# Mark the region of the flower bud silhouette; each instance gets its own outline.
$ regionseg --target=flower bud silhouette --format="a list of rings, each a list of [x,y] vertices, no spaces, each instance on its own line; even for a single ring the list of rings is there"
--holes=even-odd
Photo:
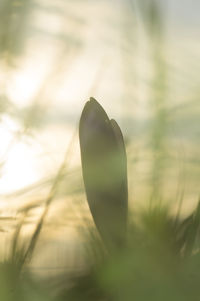
[[[90,100],[86,103],[81,115],[79,127],[79,134],[83,177],[87,199],[94,221],[105,245],[108,249],[121,247],[125,242],[126,236],[128,201],[127,174],[127,163],[125,147],[122,133],[118,125],[115,120],[110,120],[102,107],[94,98],[90,98]]]

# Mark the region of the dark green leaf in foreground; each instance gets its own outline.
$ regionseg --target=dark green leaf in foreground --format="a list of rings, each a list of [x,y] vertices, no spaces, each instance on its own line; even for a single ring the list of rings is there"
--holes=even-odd
[[[81,116],[79,130],[80,144],[83,176],[88,203],[96,226],[105,244],[109,248],[122,246],[125,242],[126,237],[127,215],[128,200],[127,181],[127,164],[125,147],[122,133],[118,125],[114,120],[110,120],[102,107],[95,99],[91,98],[85,105]]]

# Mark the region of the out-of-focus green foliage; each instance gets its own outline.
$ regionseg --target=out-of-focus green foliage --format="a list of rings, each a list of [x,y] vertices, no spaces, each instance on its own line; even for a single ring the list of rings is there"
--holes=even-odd
[[[154,301],[165,300],[174,300],[197,301],[200,291],[198,281],[200,274],[199,270],[200,264],[200,257],[198,252],[199,240],[199,226],[197,222],[199,207],[194,211],[193,215],[183,220],[178,220],[171,218],[166,208],[154,208],[153,210],[144,212],[136,216],[138,221],[134,223],[135,217],[130,214],[130,221],[128,231],[128,241],[126,247],[122,249],[121,248],[111,256],[106,253],[102,244],[98,244],[98,240],[88,240],[89,236],[87,234],[87,250],[85,259],[87,263],[86,268],[79,272],[74,271],[70,275],[68,271],[50,281],[50,286],[46,286],[45,281],[39,283],[36,279],[32,280],[30,271],[26,269],[22,271],[19,263],[13,261],[12,257],[8,260],[2,263],[0,267],[0,276],[1,280],[0,285],[1,291],[0,295],[3,300],[36,300],[52,300],[56,301],[73,300],[120,300],[134,300],[145,301],[146,299]],[[101,261],[97,255],[97,254],[101,254]],[[190,253],[186,251],[189,245]],[[60,289],[59,281],[62,285]],[[90,231],[89,225],[87,230]]]
[[[27,21],[29,17],[29,11],[32,0],[2,0],[0,4],[0,58],[5,58],[8,63],[12,63],[12,57],[21,54],[23,49],[25,40],[27,26]]]

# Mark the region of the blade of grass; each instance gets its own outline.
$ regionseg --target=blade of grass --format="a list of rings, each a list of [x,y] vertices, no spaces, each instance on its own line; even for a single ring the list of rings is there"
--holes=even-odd
[[[23,260],[23,265],[29,260],[31,259],[33,253],[40,234],[45,219],[48,213],[49,209],[49,207],[55,196],[61,179],[64,175],[64,171],[66,170],[67,163],[71,155],[72,148],[75,138],[77,134],[77,128],[72,136],[72,137],[68,147],[62,163],[59,169],[52,185],[48,196],[47,197],[44,210],[37,224],[34,232],[32,236],[28,247],[25,253]]]

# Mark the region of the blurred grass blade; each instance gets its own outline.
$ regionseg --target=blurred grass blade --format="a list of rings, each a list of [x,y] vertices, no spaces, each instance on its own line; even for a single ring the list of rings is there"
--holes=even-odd
[[[199,201],[196,208],[191,217],[189,225],[186,232],[186,237],[185,239],[186,241],[184,253],[185,256],[190,256],[194,250],[195,241],[196,241],[200,227],[200,201]]]
[[[95,99],[91,98],[86,104],[83,110],[80,121],[79,130],[80,144],[83,176],[88,203],[96,226],[107,248],[118,247],[124,244],[126,239],[127,214],[128,200],[127,177],[127,164],[125,147],[122,133],[118,125],[114,120],[110,120],[102,107]]]

